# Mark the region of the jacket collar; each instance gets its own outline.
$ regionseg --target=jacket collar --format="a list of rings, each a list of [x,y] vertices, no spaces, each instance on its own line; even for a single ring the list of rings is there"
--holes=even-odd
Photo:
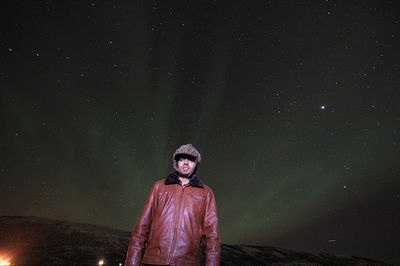
[[[173,173],[169,174],[164,183],[165,185],[176,184],[180,184],[179,176],[177,172],[175,170]],[[204,186],[200,179],[199,180],[195,174],[193,174],[190,178],[189,185],[193,187],[203,188]]]

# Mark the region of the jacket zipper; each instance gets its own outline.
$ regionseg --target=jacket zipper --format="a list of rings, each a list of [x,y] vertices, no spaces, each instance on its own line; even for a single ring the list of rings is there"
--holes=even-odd
[[[184,188],[186,187],[182,187],[182,190],[180,194],[178,206],[178,210],[177,214],[175,218],[174,232],[173,237],[172,247],[170,251],[167,263],[170,264],[173,252],[174,252],[177,239],[178,229],[179,223],[180,225],[179,220],[181,217],[180,212],[181,214],[180,208],[181,210],[181,204],[184,191]]]

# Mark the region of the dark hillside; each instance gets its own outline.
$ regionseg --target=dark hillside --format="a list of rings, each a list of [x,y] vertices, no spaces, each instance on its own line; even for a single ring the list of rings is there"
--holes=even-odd
[[[1,216],[0,221],[0,256],[7,258],[15,265],[98,265],[99,260],[104,260],[104,265],[123,265],[126,251],[131,233],[96,225],[85,224],[68,221],[35,217],[16,216],[12,217]],[[274,247],[267,247],[240,245],[229,245],[223,244],[221,265],[297,265],[388,265],[384,263],[369,259],[350,256],[336,256],[332,254],[323,254],[301,253]]]

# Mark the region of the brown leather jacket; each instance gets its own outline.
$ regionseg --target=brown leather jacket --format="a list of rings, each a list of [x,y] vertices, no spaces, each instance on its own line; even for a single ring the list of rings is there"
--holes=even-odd
[[[189,186],[183,187],[179,182],[179,178],[175,175],[171,174],[164,180],[157,181],[154,185],[149,196],[139,220],[134,230],[128,249],[125,265],[140,265],[140,263],[162,265],[183,265],[187,266],[192,265],[200,265],[200,258],[203,247],[207,266],[219,265],[220,259],[220,241],[218,229],[218,220],[215,200],[213,192],[209,187],[203,184],[195,176],[191,178]]]

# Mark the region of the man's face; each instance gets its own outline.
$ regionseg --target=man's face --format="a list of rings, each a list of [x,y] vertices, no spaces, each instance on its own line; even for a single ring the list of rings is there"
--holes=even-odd
[[[188,177],[193,171],[196,165],[195,160],[196,159],[190,156],[183,156],[179,158],[178,159],[177,164],[178,168],[178,172],[184,177]]]

